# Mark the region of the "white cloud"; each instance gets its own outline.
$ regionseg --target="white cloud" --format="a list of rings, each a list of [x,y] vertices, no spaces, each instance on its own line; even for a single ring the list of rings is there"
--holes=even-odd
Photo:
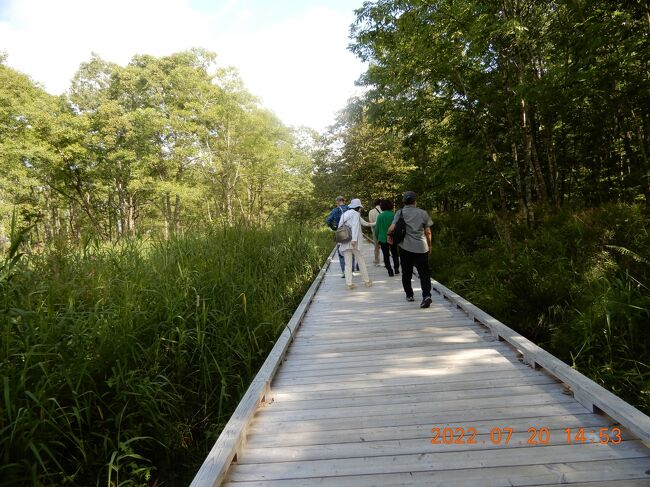
[[[246,38],[235,39],[238,45],[224,51],[224,60],[240,68],[243,77],[252,92],[261,95],[265,103],[276,110],[279,116],[289,124],[299,124],[308,119],[319,130],[332,123],[334,111],[340,109],[355,90],[353,82],[362,72],[363,66],[346,48],[348,42],[347,35],[349,21],[346,15],[323,8],[315,8],[296,18],[288,19],[280,24],[260,31]]]
[[[66,0],[53,2],[37,0],[12,1],[10,12],[11,24],[0,27],[0,41],[9,53],[8,63],[29,74],[37,81],[43,82],[47,90],[58,94],[66,89],[72,76],[81,62],[88,60],[92,51],[109,60],[123,64],[128,62],[134,54],[141,53],[161,55],[198,45],[210,39],[200,34],[210,30],[197,13],[190,9],[186,1],[180,0],[158,2],[154,0],[114,0],[107,2],[76,0]]]
[[[0,46],[7,51],[9,65],[28,74],[52,93],[63,93],[80,63],[89,59],[91,52],[96,52],[105,59],[125,65],[134,54],[146,53],[159,56],[198,46],[217,52],[219,63],[233,65],[238,68],[249,90],[256,95],[287,124],[305,124],[320,129],[333,122],[333,115],[354,91],[353,81],[362,73],[363,65],[346,49],[348,26],[353,21],[352,10],[342,12],[326,7],[304,9],[293,17],[271,24],[256,14],[251,3],[231,0],[221,3],[214,12],[200,12],[192,7],[189,0],[113,0],[109,2],[93,0],[10,0],[0,26]]]

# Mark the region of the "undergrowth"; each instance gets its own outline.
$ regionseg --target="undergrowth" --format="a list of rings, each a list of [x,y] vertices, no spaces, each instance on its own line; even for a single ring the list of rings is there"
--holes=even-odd
[[[4,486],[105,485],[187,485],[276,340],[331,248],[331,236],[307,229],[281,227],[257,230],[218,228],[164,242],[133,240],[112,246],[88,240],[82,247],[61,241],[48,247],[42,254],[18,258],[15,250],[0,269],[0,365],[2,372],[0,411],[0,484]]]
[[[550,214],[532,230],[515,221],[499,219],[494,215],[459,213],[434,216],[433,245],[430,259],[434,277],[478,306],[646,413],[650,415],[650,340],[646,329],[650,320],[650,250],[649,221],[639,206],[611,205],[582,211],[566,210]]]

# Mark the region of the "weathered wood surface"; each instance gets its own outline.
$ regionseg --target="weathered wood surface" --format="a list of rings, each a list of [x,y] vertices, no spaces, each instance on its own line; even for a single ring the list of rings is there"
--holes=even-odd
[[[419,282],[415,278],[416,303],[405,302],[399,276],[390,278],[383,267],[373,267],[370,245],[362,246],[374,286],[366,289],[356,276],[357,290],[347,291],[336,257],[329,267],[281,364],[254,415],[248,414],[243,430],[247,436],[238,441],[236,462],[229,466],[223,485],[230,487],[389,486],[509,486],[570,484],[575,486],[612,487],[650,485],[650,449],[641,441],[650,438],[649,418],[581,375],[435,281],[434,303],[430,309],[419,309]],[[432,428],[467,431],[463,441],[433,444]],[[213,453],[213,467],[192,484],[196,486],[220,485],[223,476],[211,478],[210,473],[219,470]],[[602,427],[609,435],[616,426],[622,431],[620,444],[601,444],[599,434]],[[548,428],[547,444],[530,444],[531,428]],[[508,443],[492,441],[491,430],[511,428],[513,432]],[[567,427],[575,434],[584,427],[585,442],[567,440]],[[475,444],[467,444],[469,429],[476,430]],[[610,413],[594,413],[593,405]]]

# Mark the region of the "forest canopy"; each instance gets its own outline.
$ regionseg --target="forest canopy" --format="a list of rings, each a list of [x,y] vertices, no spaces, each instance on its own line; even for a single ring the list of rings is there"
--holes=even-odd
[[[564,1],[382,0],[364,3],[351,30],[351,50],[370,65],[360,82],[368,91],[347,108],[345,138],[354,141],[355,134],[369,125],[385,144],[393,140],[391,152],[400,151],[400,168],[413,167],[405,184],[423,195],[422,204],[442,210],[461,209],[515,211],[531,223],[538,208],[556,208],[566,204],[591,207],[606,202],[650,202],[648,147],[650,128],[650,10],[646,2],[568,0]],[[339,157],[337,169],[342,171],[364,162],[364,157]]]

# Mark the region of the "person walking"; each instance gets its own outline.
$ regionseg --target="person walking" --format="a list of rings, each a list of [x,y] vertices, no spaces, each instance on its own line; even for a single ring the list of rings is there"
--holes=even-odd
[[[357,286],[352,283],[353,257],[359,266],[362,278],[365,283],[366,287],[372,287],[372,282],[369,278],[366,265],[365,260],[359,248],[360,240],[362,237],[361,226],[373,226],[376,224],[366,222],[361,216],[359,212],[362,207],[360,199],[352,199],[348,210],[340,217],[339,226],[346,225],[350,226],[352,238],[349,242],[339,244],[339,249],[343,254],[345,262],[345,278],[348,289],[353,289]]]
[[[342,215],[349,209],[348,205],[345,202],[345,198],[342,196],[337,196],[335,200],[336,205],[330,212],[330,213],[326,219],[326,225],[333,230],[337,229]],[[344,257],[340,249],[340,244],[337,244],[336,254],[338,254],[341,271],[341,277],[345,278],[345,266]],[[356,269],[354,258],[353,259],[353,269]]]
[[[428,262],[428,257],[431,246],[431,233],[432,219],[426,211],[416,207],[417,194],[412,191],[406,191],[403,195],[404,207],[396,213],[392,223],[388,230],[389,243],[393,243],[392,236],[395,226],[401,215],[406,223],[406,234],[403,241],[399,245],[400,260],[402,265],[402,282],[407,301],[414,301],[414,294],[411,284],[411,280],[414,266],[418,271],[422,291],[422,297],[421,308],[427,308],[432,304],[431,291],[431,277]]]
[[[368,215],[370,223],[375,223],[378,217],[382,213],[381,204],[382,199],[374,199],[374,208],[370,210]],[[374,248],[374,265],[379,267],[379,257],[380,245],[377,236],[376,231],[376,227],[372,227],[372,232]]]
[[[400,272],[400,262],[397,244],[392,244],[388,243],[387,233],[389,228],[393,221],[395,214],[392,210],[394,206],[392,201],[388,200],[382,200],[380,204],[382,212],[378,216],[376,221],[375,232],[382,251],[384,264],[388,272],[389,276],[398,275]],[[393,262],[393,266],[391,266],[391,255]]]

